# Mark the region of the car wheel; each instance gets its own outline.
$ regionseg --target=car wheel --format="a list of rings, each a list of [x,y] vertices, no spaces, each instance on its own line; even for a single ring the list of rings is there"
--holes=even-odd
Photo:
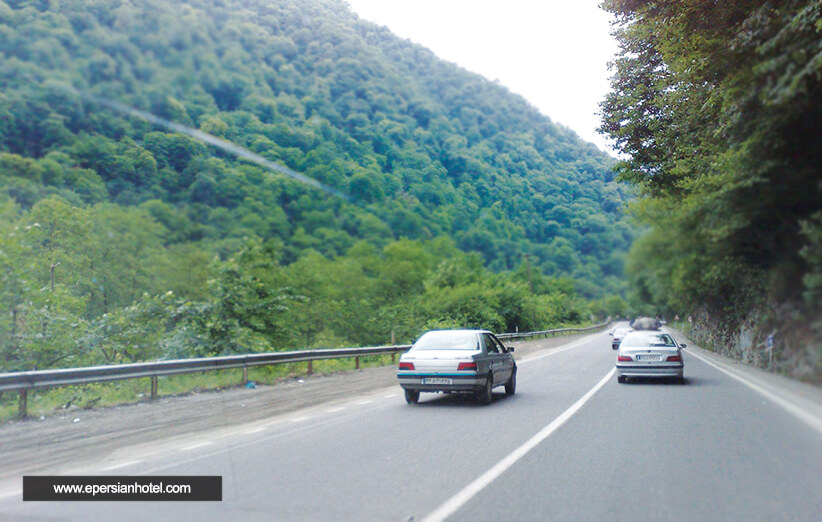
[[[408,404],[417,404],[419,400],[420,391],[405,389],[405,399]]]
[[[480,403],[486,405],[492,402],[493,376],[493,375],[489,373],[486,380],[486,383],[482,391],[478,394],[477,398]]]
[[[623,384],[627,382],[627,378],[624,376],[620,376],[622,375],[618,376],[618,383]]]
[[[505,385],[505,391],[506,395],[514,395],[516,390],[516,379],[517,371],[516,367],[513,368],[512,374],[509,380]]]

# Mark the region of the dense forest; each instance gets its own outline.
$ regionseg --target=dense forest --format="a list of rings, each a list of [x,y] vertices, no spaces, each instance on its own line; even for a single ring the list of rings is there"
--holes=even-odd
[[[632,209],[650,232],[633,245],[626,268],[636,302],[651,303],[654,308],[693,317],[695,334],[749,362],[766,365],[774,355],[773,368],[807,379],[822,381],[822,4],[817,0],[790,0],[779,2],[759,0],[705,2],[701,1],[607,0],[603,6],[617,15],[617,34],[622,52],[615,61],[611,92],[603,104],[603,129],[629,157],[616,167],[620,177],[638,187],[640,197]],[[768,336],[775,340],[772,355],[768,350]]]
[[[340,0],[0,0],[0,368],[15,370],[320,346],[386,344],[394,331],[398,341],[408,342],[425,329],[440,326],[480,326],[499,331],[586,322],[596,315],[624,313],[622,272],[633,233],[621,209],[628,193],[612,178],[613,160],[499,85],[437,58],[431,52],[359,18]],[[201,141],[184,127],[224,140],[331,188],[326,192]],[[151,120],[115,108],[126,107],[154,115]]]

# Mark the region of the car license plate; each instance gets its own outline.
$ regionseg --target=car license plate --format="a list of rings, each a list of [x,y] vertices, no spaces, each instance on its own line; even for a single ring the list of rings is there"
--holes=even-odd
[[[422,378],[421,381],[422,384],[431,384],[448,385],[452,384],[452,379],[448,378]]]
[[[658,355],[639,355],[638,354],[637,359],[643,361],[660,361],[662,356]]]

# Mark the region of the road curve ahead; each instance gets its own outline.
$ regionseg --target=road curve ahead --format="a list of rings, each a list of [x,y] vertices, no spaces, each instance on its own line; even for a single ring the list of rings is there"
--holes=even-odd
[[[7,520],[310,520],[392,521],[429,520],[595,520],[629,518],[635,520],[818,520],[822,509],[822,432],[805,419],[706,361],[704,352],[684,350],[686,384],[647,382],[618,384],[613,371],[615,355],[604,332],[520,359],[517,395],[508,398],[499,388],[492,404],[483,407],[462,396],[423,394],[419,406],[406,405],[398,386],[277,417],[231,430],[154,444],[137,452],[124,450],[118,463],[90,470],[79,463],[64,474],[161,475],[222,475],[223,502],[22,502],[19,494],[0,496],[0,519]]]

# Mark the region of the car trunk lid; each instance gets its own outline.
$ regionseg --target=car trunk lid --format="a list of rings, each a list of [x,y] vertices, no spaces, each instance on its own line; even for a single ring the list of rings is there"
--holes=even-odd
[[[422,350],[418,352],[410,352],[404,355],[402,359],[404,361],[413,362],[416,371],[457,371],[460,362],[472,361],[474,356],[480,352],[468,351],[442,350]]]

